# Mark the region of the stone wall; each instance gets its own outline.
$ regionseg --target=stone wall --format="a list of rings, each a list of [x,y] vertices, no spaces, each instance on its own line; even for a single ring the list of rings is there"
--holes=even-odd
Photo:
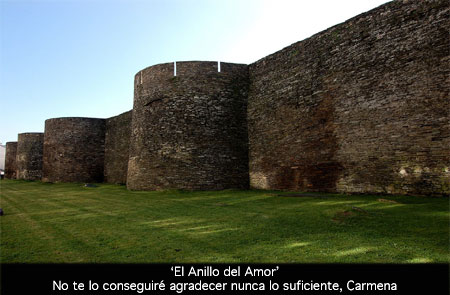
[[[59,118],[49,119],[45,121],[45,134],[44,145],[43,168],[43,181],[52,182],[103,182],[104,159],[105,147],[104,143],[105,137],[105,119],[70,117],[67,118]]]
[[[128,169],[127,187],[131,189],[204,189],[213,190],[233,188],[244,189],[248,187],[248,156],[246,110],[246,101],[248,85],[248,65],[221,63],[221,73],[217,68],[217,62],[177,62],[177,76],[173,74],[173,63],[156,65],[138,72],[135,77],[135,87],[130,154]]]
[[[44,133],[22,133],[18,135],[18,139],[16,157],[16,163],[17,171],[16,175],[17,179],[28,180],[40,180],[42,176],[42,167],[43,147]]]
[[[377,193],[439,195],[450,195],[450,148],[449,105],[450,72],[449,67],[449,0],[405,1],[390,2],[292,45],[249,65],[222,63],[220,73],[216,62],[178,62],[175,77],[173,63],[155,65],[136,73],[133,111],[106,120],[83,118],[62,118],[46,120],[43,173],[45,181],[94,182],[106,181],[113,183],[126,183],[129,189],[246,189],[251,184],[253,188],[358,193]],[[17,170],[23,179],[39,179],[39,157],[30,158],[30,164],[25,163],[25,155],[38,155],[38,139],[22,134],[17,150]]]
[[[132,111],[128,111],[120,115],[106,119],[105,147],[104,181],[109,183],[126,184],[129,153],[131,127]]]
[[[257,188],[318,191],[449,195],[449,159],[450,155],[449,118],[449,5],[447,0],[435,1],[394,1],[367,12],[257,61],[249,66],[250,84],[248,107],[250,175],[251,185]]]
[[[17,146],[17,142],[7,142],[6,144],[5,159],[5,178],[10,179],[16,179],[17,167],[16,162]]]

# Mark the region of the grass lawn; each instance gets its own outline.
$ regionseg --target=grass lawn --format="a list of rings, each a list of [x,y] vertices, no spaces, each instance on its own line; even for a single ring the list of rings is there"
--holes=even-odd
[[[405,196],[338,195],[324,194],[290,197],[279,194],[293,194],[270,191],[198,191],[194,192],[176,191],[143,192],[129,191],[124,186],[101,184],[93,188],[85,187],[81,184],[48,184],[37,182],[2,180],[0,184],[0,206],[6,214],[0,217],[1,224],[0,251],[2,263],[24,262],[29,263],[98,263],[206,262],[309,263],[410,263],[449,262],[449,199]]]

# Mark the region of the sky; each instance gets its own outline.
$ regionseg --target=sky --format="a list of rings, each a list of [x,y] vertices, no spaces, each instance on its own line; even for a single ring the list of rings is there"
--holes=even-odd
[[[387,2],[384,0],[182,0],[0,0],[0,143],[17,140],[17,134],[25,132],[44,132],[45,119],[60,117],[85,117],[108,118],[132,109],[134,75],[142,69],[155,64],[177,61],[204,60],[250,64],[285,47]]]

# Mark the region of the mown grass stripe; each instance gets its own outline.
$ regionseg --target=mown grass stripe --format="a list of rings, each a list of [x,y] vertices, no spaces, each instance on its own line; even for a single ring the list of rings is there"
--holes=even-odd
[[[366,196],[325,195],[294,197],[279,196],[280,192],[262,191],[228,191],[196,192],[179,191],[143,192],[129,191],[123,186],[101,184],[95,188],[85,188],[80,184],[48,184],[33,182],[2,180],[0,184],[0,203],[6,214],[1,217],[1,234],[0,247],[2,262],[227,262],[293,262],[400,263],[449,262],[449,217],[448,198],[431,198],[404,196]]]

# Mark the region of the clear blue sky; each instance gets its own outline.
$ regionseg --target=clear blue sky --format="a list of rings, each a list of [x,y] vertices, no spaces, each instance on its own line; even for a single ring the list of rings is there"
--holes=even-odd
[[[134,73],[153,64],[187,60],[217,60],[240,63],[250,63],[320,31],[387,2],[386,0],[291,0],[186,0],[182,1],[168,0],[131,1],[123,0],[60,0],[32,1],[22,0],[10,1],[0,0],[0,142],[15,141],[19,132],[44,132],[44,121],[49,118],[71,116],[107,118],[132,109]]]

